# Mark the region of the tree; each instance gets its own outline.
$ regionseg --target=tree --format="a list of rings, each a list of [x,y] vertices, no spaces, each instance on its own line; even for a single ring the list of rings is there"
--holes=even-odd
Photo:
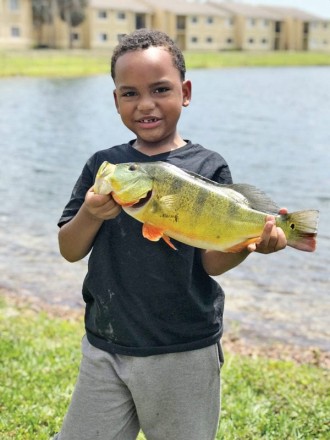
[[[37,31],[37,43],[39,47],[42,43],[42,37],[43,25],[52,23],[54,18],[52,14],[52,0],[32,0],[32,4],[33,24]]]
[[[84,21],[85,17],[85,9],[88,4],[88,0],[57,0],[59,12],[61,19],[66,22],[68,27],[69,41],[69,47],[72,48],[72,27],[75,27],[79,25]]]

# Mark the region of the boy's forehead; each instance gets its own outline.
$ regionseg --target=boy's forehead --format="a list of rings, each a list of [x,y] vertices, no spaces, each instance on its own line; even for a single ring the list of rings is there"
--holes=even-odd
[[[172,54],[164,46],[156,47],[153,46],[146,49],[139,49],[126,52],[118,57],[115,68],[116,75],[121,74],[128,72],[133,73],[136,69],[141,68],[152,67],[160,69],[177,69],[174,64]]]
[[[146,58],[147,60],[151,60],[151,61],[155,59],[171,57],[170,53],[165,47],[161,46],[157,47],[152,46],[145,49],[140,49],[130,50],[126,52],[119,56],[118,60],[117,58],[117,63],[121,60],[125,59],[128,60],[132,59],[134,62],[138,62],[142,57],[145,63]]]

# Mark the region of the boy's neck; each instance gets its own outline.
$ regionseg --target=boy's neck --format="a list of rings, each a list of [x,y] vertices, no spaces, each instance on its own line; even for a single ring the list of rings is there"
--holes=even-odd
[[[156,144],[148,144],[142,143],[137,140],[132,144],[132,147],[138,151],[146,155],[151,156],[173,151],[182,147],[186,145],[187,143],[186,141],[181,138],[174,141],[172,142],[174,143]]]

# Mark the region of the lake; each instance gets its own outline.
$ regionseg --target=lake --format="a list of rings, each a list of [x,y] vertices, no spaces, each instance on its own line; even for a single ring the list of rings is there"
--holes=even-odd
[[[184,110],[179,128],[183,136],[221,153],[229,163],[234,181],[253,184],[264,190],[281,206],[288,207],[290,211],[312,208],[321,210],[317,251],[313,253],[299,252],[290,248],[273,255],[251,255],[243,264],[218,278],[226,292],[225,329],[235,329],[248,340],[277,340],[329,350],[330,234],[327,228],[330,222],[330,67],[311,67],[306,68],[249,68],[189,71],[187,77],[193,82],[193,98],[190,106]],[[133,135],[123,127],[114,107],[112,94],[113,84],[109,75],[89,78],[59,79],[8,78],[0,80],[0,152],[1,156],[0,257],[0,287],[12,289],[23,295],[37,296],[50,303],[81,307],[81,284],[86,268],[86,260],[71,265],[59,255],[57,240],[57,221],[85,162],[93,152],[132,139]]]

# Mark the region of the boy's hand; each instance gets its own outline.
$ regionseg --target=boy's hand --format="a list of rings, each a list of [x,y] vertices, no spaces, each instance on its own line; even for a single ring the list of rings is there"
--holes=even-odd
[[[99,219],[103,220],[107,220],[115,218],[121,211],[121,207],[114,200],[111,195],[112,194],[106,195],[95,194],[92,186],[87,192],[85,198],[85,205],[89,213],[93,216]]]
[[[274,216],[270,215],[266,217],[266,221],[263,232],[261,236],[261,241],[257,244],[252,244],[247,247],[249,252],[257,252],[265,254],[276,252],[285,248],[287,244],[287,240],[285,235],[282,229],[276,226]],[[285,208],[280,209],[279,214],[285,214],[289,211]]]

